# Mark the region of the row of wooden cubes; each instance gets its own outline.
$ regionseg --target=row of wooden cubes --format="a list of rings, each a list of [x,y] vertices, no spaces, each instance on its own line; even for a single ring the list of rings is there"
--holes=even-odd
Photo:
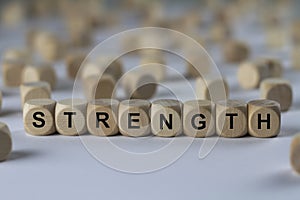
[[[70,136],[83,134],[88,132],[94,135],[103,136],[109,136],[121,133],[122,135],[136,137],[154,135],[164,137],[171,137],[183,134],[194,137],[202,137],[211,136],[216,133],[221,136],[226,137],[241,137],[249,134],[255,137],[273,137],[278,135],[280,131],[281,118],[280,107],[279,103],[271,100],[254,100],[247,103],[241,100],[232,100],[220,101],[215,104],[207,100],[193,100],[183,103],[177,100],[163,99],[151,102],[138,99],[120,101],[112,99],[99,99],[88,102],[81,99],[67,99],[59,101],[55,101],[50,99],[33,99],[26,102],[23,109],[23,114],[24,126],[27,133],[39,136],[52,134],[57,132],[61,134]]]

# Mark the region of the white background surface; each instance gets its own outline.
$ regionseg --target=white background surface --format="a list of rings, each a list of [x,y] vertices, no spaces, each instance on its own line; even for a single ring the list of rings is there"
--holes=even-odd
[[[79,137],[71,137],[56,135],[45,137],[35,137],[27,135],[23,129],[19,92],[18,89],[3,88],[3,106],[0,117],[1,121],[7,123],[12,132],[13,144],[13,152],[7,161],[0,163],[0,192],[1,199],[90,199],[222,199],[299,199],[300,193],[300,176],[295,175],[292,171],[289,164],[289,147],[292,136],[299,131],[300,103],[300,73],[292,70],[289,61],[289,47],[279,51],[266,51],[258,30],[241,29],[236,32],[238,37],[247,39],[248,43],[254,48],[252,56],[254,58],[260,55],[272,55],[282,58],[286,68],[284,77],[290,80],[293,86],[294,94],[294,102],[290,111],[282,114],[282,127],[280,135],[276,138],[260,139],[249,137],[234,139],[220,139],[211,153],[204,159],[198,159],[199,150],[204,140],[196,139],[187,151],[173,164],[156,172],[138,175],[119,172],[108,167],[93,158],[85,148]],[[248,101],[259,97],[259,90],[243,91],[238,85],[236,77],[236,67],[226,65],[222,62],[218,51],[211,49],[220,69],[229,82],[231,98],[240,98]],[[168,142],[173,139],[152,137],[140,138],[131,138],[119,136],[110,138],[112,142],[120,145],[125,149],[142,152]],[[72,91],[72,81],[65,79],[65,67],[59,63],[56,67],[59,76],[58,87],[53,93],[53,99],[57,100],[71,97]],[[22,32],[12,32],[8,34],[2,31],[0,41],[1,52],[11,46],[19,44],[14,38],[14,34],[21,36]],[[179,82],[173,81],[166,81],[174,93],[184,100],[193,98]],[[173,98],[161,88],[155,98]],[[177,69],[182,69],[181,63],[170,60],[168,64]],[[82,137],[91,137],[101,145],[106,142],[106,138],[87,136]],[[180,137],[175,140],[185,141],[187,137]],[[127,68],[131,66],[131,61],[126,64]]]

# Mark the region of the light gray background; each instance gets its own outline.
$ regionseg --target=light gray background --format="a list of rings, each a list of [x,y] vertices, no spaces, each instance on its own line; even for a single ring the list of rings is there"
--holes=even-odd
[[[289,148],[292,136],[299,131],[300,101],[300,73],[292,70],[289,60],[290,56],[290,50],[289,46],[281,50],[267,50],[264,43],[264,37],[259,27],[253,28],[240,25],[236,33],[236,37],[247,41],[253,48],[252,57],[267,55],[278,57],[284,61],[285,67],[284,77],[290,80],[293,86],[294,96],[293,106],[289,112],[282,114],[282,127],[280,135],[276,138],[260,139],[248,137],[235,139],[220,139],[211,153],[203,161],[197,157],[204,139],[196,139],[188,150],[173,164],[161,170],[152,173],[136,175],[119,172],[105,166],[93,158],[84,147],[79,137],[69,137],[58,135],[46,137],[35,137],[27,135],[24,131],[23,127],[19,93],[18,89],[5,88],[1,86],[3,93],[3,106],[0,117],[1,121],[7,123],[12,132],[13,144],[13,152],[7,161],[0,163],[0,192],[1,199],[102,199],[235,199],[299,199],[300,193],[300,176],[295,175],[292,171],[289,164]],[[247,100],[259,98],[259,90],[243,91],[238,85],[236,76],[237,66],[223,64],[219,49],[213,46],[209,50],[223,74],[230,83],[230,97]],[[142,152],[168,142],[173,139],[152,137],[142,138],[131,138],[118,136],[111,138],[111,141],[133,151]],[[55,67],[59,77],[57,89],[53,91],[53,99],[58,100],[71,97],[72,91],[72,81],[65,79],[66,75],[63,63],[57,63]],[[12,46],[17,47],[24,42],[20,39],[25,29],[8,31],[0,30],[0,42],[1,52]],[[166,82],[175,94],[184,100],[192,99],[191,93],[181,86],[180,82],[170,80]],[[178,62],[170,56],[167,64],[183,72],[183,62]],[[160,88],[155,98],[169,98],[173,97],[168,91]],[[99,41],[120,30],[113,30],[104,34],[95,34]],[[132,56],[125,63],[127,69],[138,62]],[[91,136],[82,137],[93,137],[100,144],[106,141],[104,138]],[[180,137],[175,139],[185,141],[186,137]]]

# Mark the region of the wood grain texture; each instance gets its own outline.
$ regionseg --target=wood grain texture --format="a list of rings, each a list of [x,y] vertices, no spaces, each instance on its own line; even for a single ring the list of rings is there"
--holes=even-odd
[[[243,101],[239,100],[224,100],[226,101],[221,101],[216,104],[216,131],[219,136],[231,138],[246,136],[248,130],[247,117],[248,119],[247,108],[247,103]]]
[[[89,102],[87,108],[87,128],[89,132],[90,133],[97,136],[110,136],[115,135],[119,132],[118,121],[118,113],[119,101],[114,99],[98,99],[90,101]],[[106,121],[102,122],[101,119]]]
[[[205,137],[212,136],[215,132],[215,106],[213,102],[206,100],[190,100],[192,101],[188,101],[183,104],[183,117],[182,115],[183,121],[182,119],[183,127],[183,131],[185,135],[193,137]]]
[[[150,102],[146,100],[137,99],[134,99],[130,100],[125,100],[120,103],[119,108],[119,113],[118,122],[121,135],[136,137],[140,137],[149,135],[151,131],[150,122],[150,112],[151,104]]]
[[[28,134],[38,136],[42,136],[49,135],[55,133],[56,130],[55,125],[55,111],[56,101],[49,99],[32,99],[27,101],[24,105],[23,112],[23,121],[25,130]]]
[[[65,99],[57,102],[55,112],[55,122],[58,133],[68,136],[75,136],[83,134],[87,132],[86,119],[87,103],[85,100],[79,99]]]
[[[22,82],[22,76],[23,70],[25,65],[23,61],[15,59],[4,59],[2,63],[2,76],[4,83],[5,86],[14,87],[19,87]]]
[[[293,94],[292,87],[289,81],[281,78],[268,78],[261,82],[260,87],[260,95],[262,99],[267,99],[277,101],[280,105],[282,113],[283,112],[288,111],[292,104]]]
[[[278,135],[280,131],[281,123],[280,103],[270,100],[254,100],[249,102],[248,103],[248,130],[249,134],[255,137],[267,138],[268,137],[274,137]],[[268,122],[265,121],[267,120]]]
[[[293,137],[290,147],[290,163],[292,168],[296,173],[300,174],[300,135],[299,133]]]
[[[12,142],[11,135],[10,131],[8,127],[5,123],[1,122],[0,123],[0,161],[2,161],[6,160],[11,152],[12,148]]]
[[[20,93],[22,106],[24,106],[25,102],[26,102],[31,99],[41,99],[45,98],[50,99],[51,97],[51,89],[49,83],[41,81],[36,81],[38,82],[29,82],[21,84],[20,89]]]
[[[180,101],[168,99],[160,99],[162,100],[157,100],[152,102],[151,111],[151,129],[153,134],[157,136],[164,137],[173,137],[181,134],[182,132],[182,122],[181,118],[182,116],[182,104]]]
[[[49,83],[52,90],[53,88],[54,90],[57,80],[56,73],[54,69],[50,64],[44,63],[38,63],[36,64],[32,64],[26,65],[26,66],[23,71],[22,78],[22,82],[24,83],[29,82],[44,81]]]

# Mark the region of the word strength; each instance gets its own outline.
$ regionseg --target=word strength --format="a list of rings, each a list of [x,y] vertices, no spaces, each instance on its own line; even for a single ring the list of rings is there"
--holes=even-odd
[[[194,100],[183,103],[177,100],[163,99],[150,102],[146,100],[134,99],[120,102],[113,99],[99,99],[88,102],[80,99],[67,99],[59,101],[55,101],[50,99],[33,99],[26,102],[23,109],[23,117],[25,129],[29,134],[39,136],[48,135],[57,133],[70,136],[83,134],[88,132],[94,135],[101,136],[111,136],[121,133],[122,135],[136,137],[154,135],[164,137],[171,137],[183,134],[193,137],[205,137],[217,134],[223,137],[241,137],[247,134],[256,137],[273,137],[278,135],[280,131],[281,116],[279,103],[271,100],[255,100],[247,103],[240,100],[227,100],[214,103],[207,100]]]

